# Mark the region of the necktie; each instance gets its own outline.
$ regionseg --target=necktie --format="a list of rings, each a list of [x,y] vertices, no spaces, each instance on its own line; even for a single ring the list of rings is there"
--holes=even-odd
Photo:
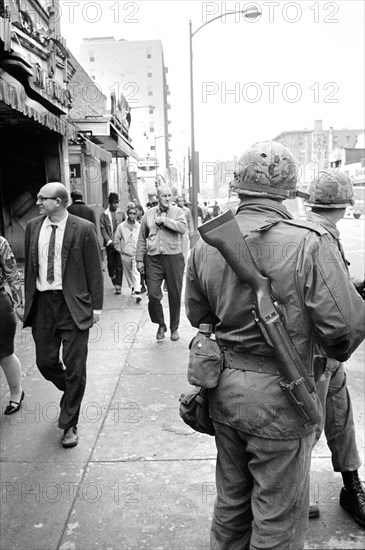
[[[55,247],[55,240],[56,242],[55,236],[57,225],[52,224],[51,227],[52,227],[52,231],[49,243],[48,253],[47,270],[47,282],[52,283],[54,280],[54,269]]]

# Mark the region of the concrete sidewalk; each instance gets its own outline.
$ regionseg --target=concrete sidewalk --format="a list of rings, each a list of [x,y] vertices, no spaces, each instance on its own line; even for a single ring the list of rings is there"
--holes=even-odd
[[[87,388],[79,424],[79,445],[72,449],[63,449],[61,445],[62,432],[57,426],[60,392],[41,377],[35,365],[33,341],[29,329],[19,331],[16,337],[16,352],[21,360],[24,373],[25,400],[20,412],[8,417],[2,415],[1,437],[2,455],[1,475],[2,493],[1,519],[2,523],[0,550],[208,550],[210,523],[215,494],[214,474],[216,452],[213,438],[193,431],[184,424],[178,415],[178,396],[189,387],[186,378],[189,341],[196,331],[191,328],[182,311],[179,342],[171,342],[169,337],[158,343],[155,338],[157,327],[149,321],[146,294],[138,306],[130,297],[128,289],[124,287],[122,296],[115,296],[110,282],[105,273],[105,305],[99,326],[92,329],[90,336]],[[306,549],[363,549],[365,545],[364,532],[338,505],[341,476],[333,473],[328,448],[322,439],[314,450],[311,486],[312,499],[318,501],[321,511],[320,519],[310,521]],[[353,396],[361,456],[364,456],[364,381],[363,348],[356,353],[348,367],[350,389]],[[8,399],[7,387],[2,375],[1,396],[3,412]]]

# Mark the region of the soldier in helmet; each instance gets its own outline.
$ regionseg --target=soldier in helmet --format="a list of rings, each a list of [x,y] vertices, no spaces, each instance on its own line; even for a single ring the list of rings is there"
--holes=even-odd
[[[253,314],[254,295],[250,287],[239,278],[218,251],[199,240],[191,252],[187,270],[185,299],[187,316],[193,326],[198,327],[200,323],[211,323],[224,355],[224,366],[217,387],[209,391],[209,411],[214,425],[217,450],[216,479],[216,499],[211,529],[211,548],[217,550],[243,550],[253,548],[276,550],[304,548],[308,519],[310,460],[317,425],[308,424],[298,413],[279,385],[283,378],[272,347],[262,334]],[[340,361],[346,360],[364,339],[364,303],[354,288],[339,251],[333,253],[333,261],[327,262],[330,236],[321,225],[305,221],[295,221],[281,202],[298,195],[296,163],[289,149],[277,142],[261,142],[253,145],[240,157],[232,188],[241,197],[236,219],[256,262],[258,269],[270,279],[273,295],[290,337],[311,377],[315,346],[318,339],[328,355]],[[322,409],[318,396],[314,393],[315,403]],[[235,242],[227,242],[227,246],[235,250]]]
[[[352,407],[349,393],[346,382],[346,375],[343,363],[333,358],[327,357],[325,369],[321,374],[317,383],[317,392],[322,402],[325,415],[324,429],[327,443],[331,451],[333,468],[335,472],[341,472],[344,485],[340,493],[340,505],[349,512],[357,523],[365,528],[365,494],[357,472],[361,462],[357,447]],[[319,224],[326,229],[336,250],[340,252],[346,270],[348,265],[339,239],[340,235],[336,223],[344,217],[347,206],[354,204],[354,196],[352,183],[348,175],[338,170],[330,171],[322,170],[309,186],[307,191],[310,195],[307,205],[311,207],[311,211],[308,215],[308,220]],[[310,517],[318,515],[320,511],[311,506]],[[316,443],[321,435],[321,428],[317,432]]]

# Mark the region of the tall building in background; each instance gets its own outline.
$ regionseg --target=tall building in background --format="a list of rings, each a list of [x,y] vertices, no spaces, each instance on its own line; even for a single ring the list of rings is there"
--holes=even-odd
[[[134,149],[138,151],[140,158],[138,175],[140,180],[144,181],[144,191],[150,194],[154,192],[156,180],[170,181],[169,131],[168,111],[170,107],[167,101],[167,97],[170,93],[166,81],[167,67],[165,67],[162,43],[158,40],[135,41],[117,40],[112,37],[100,37],[96,38],[84,38],[80,50],[80,62],[109,99],[111,92],[115,92],[117,99],[123,95],[131,109],[131,138]],[[143,197],[143,190],[139,188],[139,192]]]

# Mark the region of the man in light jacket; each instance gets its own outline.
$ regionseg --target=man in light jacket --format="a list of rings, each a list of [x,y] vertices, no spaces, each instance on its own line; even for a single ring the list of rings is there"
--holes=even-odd
[[[156,339],[161,340],[165,337],[166,327],[162,305],[163,294],[161,288],[162,282],[166,280],[170,314],[170,320],[171,340],[176,342],[179,338],[178,330],[180,318],[181,295],[184,269],[184,259],[181,246],[182,236],[187,228],[186,218],[182,209],[171,205],[172,191],[167,185],[162,185],[158,190],[158,205],[147,210],[142,218],[136,253],[137,268],[140,273],[145,273],[149,299],[148,306],[151,322],[158,324]]]

